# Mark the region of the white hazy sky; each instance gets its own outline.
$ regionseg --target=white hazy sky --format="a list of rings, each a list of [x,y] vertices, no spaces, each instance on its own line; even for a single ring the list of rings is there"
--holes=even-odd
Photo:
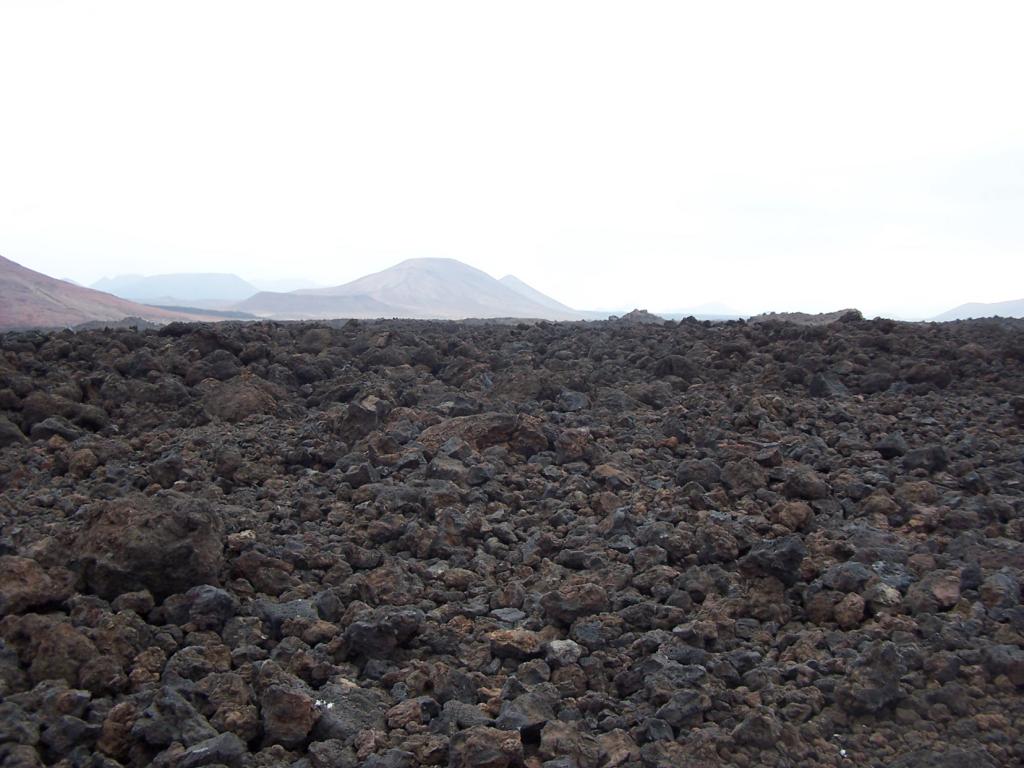
[[[90,284],[104,274],[232,271],[251,279],[297,276],[335,285],[414,256],[453,256],[497,276],[510,272],[577,308],[646,308],[664,311],[720,301],[742,311],[859,307],[870,315],[927,316],[968,300],[993,301],[1024,297],[1024,3],[954,2],[511,2],[192,2],[3,0],[0,4],[0,254],[38,270]]]

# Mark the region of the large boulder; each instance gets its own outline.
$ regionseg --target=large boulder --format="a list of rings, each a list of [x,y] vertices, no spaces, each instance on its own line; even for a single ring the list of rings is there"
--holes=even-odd
[[[206,501],[164,491],[153,498],[137,494],[129,497],[94,505],[76,543],[76,552],[88,586],[103,598],[110,599],[122,593],[147,589],[158,597],[184,592],[197,585],[218,584],[223,558],[224,523],[219,511]]]

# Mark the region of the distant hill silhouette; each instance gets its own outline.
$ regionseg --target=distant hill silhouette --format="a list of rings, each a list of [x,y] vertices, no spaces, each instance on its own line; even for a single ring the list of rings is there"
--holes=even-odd
[[[422,258],[406,260],[390,268],[339,286],[286,293],[262,292],[235,305],[234,309],[281,319],[348,317],[365,318],[380,317],[433,318],[452,319],[510,317],[563,320],[582,319],[586,314],[567,307],[513,278],[515,288],[455,259]]]
[[[934,317],[932,320],[940,322],[974,318],[995,317],[993,316],[1019,318],[1024,317],[1024,299],[992,303],[966,303]]]
[[[259,291],[256,287],[234,274],[216,273],[175,273],[149,276],[133,275],[123,275],[111,278],[104,278],[91,285],[93,289],[104,291],[129,300],[163,304],[215,300],[234,302],[248,298]]]
[[[530,286],[515,276],[510,274],[500,278],[499,282],[503,285],[511,289],[520,295],[537,304],[547,307],[553,311],[557,312],[572,313],[577,312],[570,307],[544,294]]]
[[[314,289],[323,287],[323,284],[302,278],[280,278],[276,279],[254,280],[247,281],[254,287],[256,291],[281,292],[288,292],[303,289]]]
[[[129,317],[164,323],[176,320],[198,320],[206,317],[160,309],[135,303],[95,290],[50,277],[22,266],[8,259],[0,257],[0,329],[55,328],[72,326],[91,321],[117,321]]]

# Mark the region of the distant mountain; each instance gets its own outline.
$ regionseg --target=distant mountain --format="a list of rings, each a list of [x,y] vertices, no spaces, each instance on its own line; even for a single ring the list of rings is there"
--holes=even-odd
[[[993,316],[1019,318],[1024,317],[1024,299],[1015,300],[993,303],[966,303],[934,317],[932,320],[939,322],[974,318],[995,317]]]
[[[79,286],[34,271],[0,256],[0,329],[55,328],[72,326],[91,321],[117,321],[129,317],[164,323],[176,320],[198,320],[207,318],[137,304],[102,292]]]
[[[575,311],[570,307],[544,294],[530,286],[515,276],[510,274],[500,278],[499,282],[529,300],[535,303],[557,312],[574,313]]]
[[[234,309],[267,318],[296,320],[334,318],[387,318],[403,316],[398,309],[367,296],[299,296],[295,293],[261,292],[248,299],[234,305]]]
[[[389,317],[453,319],[510,317],[559,320],[580,320],[584,315],[543,295],[518,281],[522,287],[515,289],[479,270],[453,259],[422,258],[404,261],[393,267],[336,287],[279,293],[262,292],[235,305],[235,309],[281,319],[344,317]]]
[[[248,281],[257,291],[278,292],[287,292],[305,289],[315,289],[324,287],[322,283],[317,283],[311,280],[300,278],[281,278],[283,279],[263,280],[252,280]]]
[[[150,303],[157,302],[162,304],[187,303],[198,301],[219,300],[225,302],[235,302],[248,298],[259,291],[256,287],[234,274],[214,273],[176,273],[150,276],[132,275],[123,275],[111,278],[103,278],[92,285],[92,289],[101,290],[131,300]]]

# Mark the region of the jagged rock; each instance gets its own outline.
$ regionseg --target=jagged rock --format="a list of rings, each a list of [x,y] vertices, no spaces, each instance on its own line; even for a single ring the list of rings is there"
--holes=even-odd
[[[812,500],[823,499],[829,497],[830,489],[828,483],[815,472],[809,468],[801,467],[789,473],[784,485],[784,491],[789,498]]]
[[[396,648],[408,642],[418,631],[423,620],[422,613],[414,609],[382,608],[362,616],[347,627],[345,633],[346,644],[352,652],[374,658],[382,658],[391,655]]]
[[[932,445],[907,451],[902,460],[904,468],[908,470],[923,469],[931,473],[945,469],[949,462],[949,458],[945,448],[939,445]]]
[[[177,764],[181,768],[199,768],[203,766],[220,765],[236,766],[248,752],[247,746],[239,737],[232,733],[222,733],[212,738],[198,743],[185,750]]]
[[[856,667],[836,691],[838,702],[843,709],[853,714],[875,713],[899,700],[903,695],[899,682],[907,667],[901,658],[896,645],[889,641],[876,642],[865,655],[857,661]]]
[[[558,698],[557,693],[549,686],[543,689],[539,686],[534,690],[523,694],[510,701],[506,701],[503,705],[495,723],[496,727],[502,730],[518,730],[525,734],[537,732],[549,721],[555,718],[553,706]]]
[[[903,435],[899,433],[893,433],[885,436],[876,443],[874,447],[885,459],[893,459],[905,455],[909,448]]]
[[[588,583],[574,585],[568,585],[547,593],[540,599],[546,614],[551,620],[570,626],[577,618],[594,614],[607,610],[609,603],[607,592],[599,585]]]
[[[722,481],[735,495],[742,495],[751,493],[764,486],[767,481],[767,475],[764,469],[751,459],[744,458],[738,461],[727,463],[723,468],[721,474]]]
[[[151,704],[144,709],[131,727],[131,736],[153,747],[167,747],[175,741],[190,747],[217,737],[217,732],[208,722],[182,695],[172,688],[163,687],[156,693]]]
[[[740,567],[745,571],[760,575],[772,576],[787,584],[794,584],[799,577],[799,569],[807,551],[799,536],[790,535],[774,540],[761,542],[752,547],[749,553],[740,560]]]
[[[362,688],[351,684],[331,683],[316,692],[316,701],[321,714],[314,728],[314,738],[318,740],[338,740],[350,746],[361,732],[372,730],[384,730],[386,726],[386,713],[389,708],[388,700],[380,691]]]
[[[549,663],[558,666],[567,666],[576,663],[585,652],[583,648],[573,640],[556,640],[548,643],[546,647],[546,658]]]

